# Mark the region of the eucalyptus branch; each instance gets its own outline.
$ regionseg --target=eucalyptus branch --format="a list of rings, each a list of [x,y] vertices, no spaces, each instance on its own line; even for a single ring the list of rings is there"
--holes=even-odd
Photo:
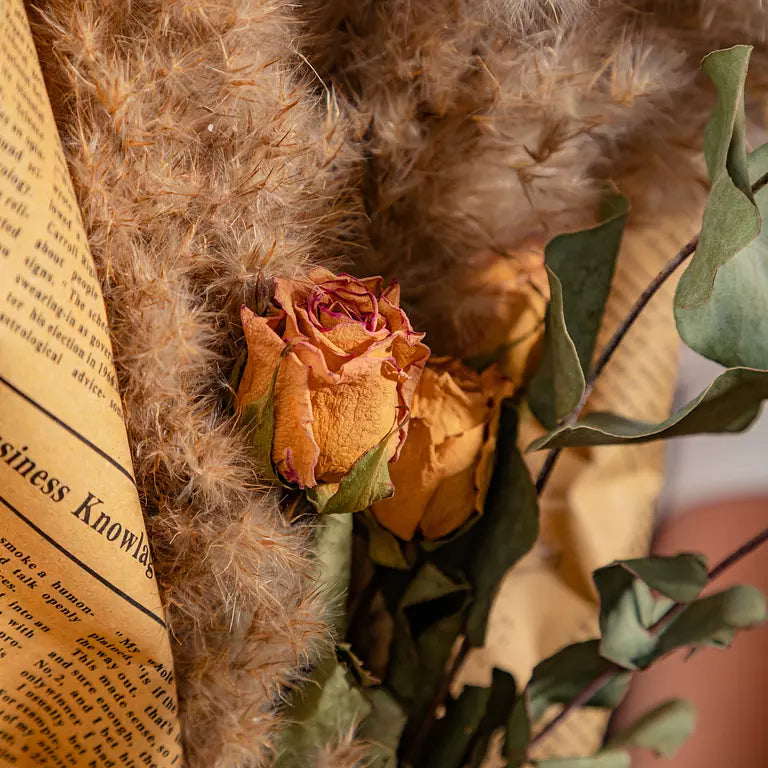
[[[583,394],[577,406],[557,426],[571,426],[577,421],[594,389],[597,380],[630,329],[649,302],[667,280],[695,251],[701,234],[697,233],[656,275],[631,308],[595,362],[586,380]],[[541,495],[562,449],[554,447],[548,454],[536,480],[536,492]],[[768,184],[768,171],[756,180],[751,189],[753,196]]]
[[[629,671],[617,664],[613,664],[587,685],[550,721],[532,738],[529,746],[533,746],[545,737],[574,711],[582,707],[619,674]],[[712,568],[708,574],[707,583],[711,583],[725,572],[757,549],[768,540],[768,527],[746,542]],[[662,617],[649,628],[649,633],[656,634],[662,629],[685,608],[687,604],[675,602],[665,613]]]
[[[633,305],[600,354],[586,380],[584,391],[578,404],[561,422],[558,426],[569,426],[574,424],[578,419],[594,389],[597,380],[632,326],[650,301],[666,281],[694,252],[698,244],[699,234],[696,234],[656,275]],[[536,480],[536,492],[541,496],[562,448],[553,448],[548,454]]]

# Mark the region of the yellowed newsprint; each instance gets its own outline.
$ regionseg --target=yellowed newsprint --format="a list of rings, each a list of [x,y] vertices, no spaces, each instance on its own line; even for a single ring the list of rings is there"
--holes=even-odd
[[[0,0],[0,766],[84,766],[126,768],[181,765],[176,698],[169,640],[140,509],[117,389],[104,305],[51,112],[22,0]]]

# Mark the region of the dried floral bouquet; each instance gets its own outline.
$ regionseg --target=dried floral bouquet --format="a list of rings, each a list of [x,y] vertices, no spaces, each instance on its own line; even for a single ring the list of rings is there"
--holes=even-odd
[[[594,354],[628,209],[625,197],[607,194],[603,222],[593,228],[556,237],[545,246],[497,256],[516,284],[497,346],[462,361],[433,356],[401,307],[399,286],[316,268],[303,279],[278,278],[261,285],[253,306],[243,306],[241,317],[247,351],[232,375],[233,404],[264,480],[283,487],[283,512],[296,522],[321,516],[313,544],[318,581],[335,602],[336,645],[287,696],[285,710],[291,723],[277,743],[277,766],[306,766],[320,747],[345,731],[357,731],[362,765],[456,768],[484,765],[492,751],[509,768],[533,762],[542,768],[618,768],[630,765],[628,747],[641,746],[672,756],[692,730],[696,714],[685,700],[668,701],[612,737],[596,754],[535,760],[531,749],[579,706],[612,707],[619,703],[632,677],[678,647],[728,646],[735,632],[766,620],[765,597],[753,587],[738,586],[700,598],[701,589],[768,538],[766,530],[714,568],[695,552],[614,562],[592,574],[600,602],[600,637],[565,647],[538,664],[525,688],[498,668],[489,687],[454,685],[469,651],[483,645],[492,604],[504,574],[533,547],[539,532],[537,501],[563,448],[651,441],[701,432],[737,432],[752,423],[768,393],[768,334],[766,328],[768,239],[760,215],[768,209],[768,144],[748,154],[744,142],[744,88],[750,47],[739,46],[708,55],[702,66],[717,88],[717,103],[707,129],[705,155],[712,185],[700,232],[679,251],[642,294],[605,348]],[[694,350],[728,367],[702,394],[660,424],[642,423],[611,413],[583,413],[597,378],[658,287],[688,260],[675,295],[675,320],[682,339]],[[520,424],[537,422],[548,431],[531,445],[520,445]],[[537,478],[531,476],[523,451],[549,451]]]

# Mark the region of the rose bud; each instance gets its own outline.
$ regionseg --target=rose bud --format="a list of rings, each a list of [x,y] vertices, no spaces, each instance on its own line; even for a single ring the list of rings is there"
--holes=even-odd
[[[304,280],[275,279],[273,300],[263,318],[243,306],[241,315],[248,351],[247,363],[236,394],[236,409],[242,413],[250,405],[260,403],[271,393],[274,421],[269,452],[273,466],[284,480],[306,490],[324,484],[335,489],[366,452],[381,445],[385,462],[395,458],[406,438],[412,396],[430,352],[422,342],[423,334],[415,333],[399,304],[399,287],[395,283],[384,289],[381,277],[358,279],[343,274],[338,276],[322,268],[314,268]]]
[[[404,540],[411,540],[418,530],[427,540],[442,537],[456,530],[475,513],[480,513],[490,477],[493,448],[491,441],[498,402],[505,386],[494,369],[488,369],[481,377],[455,361],[433,359],[425,370],[413,399],[409,433],[398,462],[391,467],[390,474],[395,487],[395,496],[372,504],[372,512],[380,524]]]

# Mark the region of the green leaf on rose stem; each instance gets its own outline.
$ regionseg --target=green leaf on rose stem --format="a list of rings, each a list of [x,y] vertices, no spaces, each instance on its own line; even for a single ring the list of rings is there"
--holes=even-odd
[[[533,451],[558,447],[569,447],[637,443],[701,433],[740,432],[747,428],[759,414],[762,401],[768,397],[768,372],[746,368],[733,368],[725,371],[701,394],[665,420],[657,424],[643,422],[608,413],[591,413],[575,425],[560,427],[531,443],[527,450]]]
[[[651,750],[657,755],[671,758],[677,753],[693,732],[696,722],[696,709],[689,701],[681,699],[672,699],[656,707],[639,718],[632,724],[612,736],[606,746],[610,748],[617,747],[641,747]]]
[[[517,700],[517,688],[514,676],[503,670],[494,667],[492,672],[491,693],[485,713],[475,734],[471,746],[471,751],[467,758],[468,768],[479,768],[484,765],[492,735],[498,729],[505,726]]]
[[[715,594],[700,598],[689,604],[659,634],[656,656],[660,656],[674,649],[687,646],[698,646],[713,645],[719,647],[728,647],[736,631],[756,626],[766,621],[766,596],[754,586],[735,586]]]
[[[717,87],[717,102],[705,132],[705,157],[711,182],[711,189],[704,213],[700,238],[695,254],[680,280],[675,293],[675,307],[684,309],[699,306],[710,299],[717,271],[759,234],[761,224],[759,213],[753,201],[747,167],[744,104],[744,87],[752,46],[738,45],[731,48],[710,53],[702,62],[702,68]]]
[[[383,688],[375,688],[365,691],[366,697],[371,706],[371,713],[363,722],[358,732],[359,737],[367,742],[369,747],[366,757],[366,768],[397,768],[397,751],[404,726],[407,718],[401,707],[391,695]]]
[[[284,711],[287,720],[293,723],[278,736],[276,768],[305,768],[317,753],[318,745],[327,744],[338,738],[340,734],[353,730],[370,712],[371,706],[360,690],[350,684],[345,666],[332,657],[321,662],[308,679],[294,690]]]
[[[577,381],[571,353],[561,356],[562,350],[573,344],[583,376],[586,374],[592,358],[614,272],[617,257],[629,208],[627,199],[620,195],[608,195],[604,201],[604,221],[596,226],[585,230],[558,235],[548,243],[545,250],[545,263],[560,285],[562,293],[548,309],[545,338],[541,363],[530,384],[528,395],[530,405],[537,418],[550,429],[554,427],[565,406],[566,394],[578,403],[582,393],[575,394]],[[559,388],[560,407],[556,408],[556,394]]]
[[[346,629],[345,605],[349,584],[352,560],[352,516],[323,517],[317,525],[314,546],[317,584],[321,586],[328,596],[328,603],[333,613],[331,622],[337,637],[342,637]]]
[[[417,721],[419,716],[431,702],[462,627],[463,618],[470,594],[470,588],[466,583],[452,579],[431,563],[425,563],[408,583],[395,612],[395,626],[386,681],[387,685],[407,711],[410,725]]]
[[[536,722],[551,704],[566,704],[573,700],[587,685],[612,667],[612,663],[600,655],[600,640],[594,639],[566,646],[551,656],[538,663],[534,669],[526,690],[531,720]],[[612,708],[620,703],[627,691],[630,680],[630,673],[619,673],[589,700],[585,706]]]
[[[502,750],[502,755],[506,761],[506,768],[521,768],[527,761],[528,746],[531,740],[531,722],[525,691],[517,700],[508,720]]]
[[[678,330],[685,343],[698,353],[726,366],[744,366],[768,370],[768,227],[761,226],[759,235],[717,270],[711,295],[708,300],[693,307],[675,306],[675,317]],[[768,144],[748,156],[749,176],[752,183],[768,171]],[[768,218],[768,188],[763,188],[753,195],[762,220]]]
[[[528,470],[517,447],[518,417],[517,408],[509,399],[502,402],[493,472],[482,515],[471,531],[472,543],[467,573],[473,586],[474,598],[470,606],[467,620],[466,637],[475,648],[483,645],[489,613],[504,574],[531,549],[537,538],[539,529],[537,494]]]
[[[438,723],[433,736],[430,740],[430,747],[426,760],[419,761],[422,766],[440,766],[440,768],[462,768],[466,763],[466,757],[476,733],[487,711],[491,696],[491,688],[467,685],[463,689],[457,699],[451,699],[447,702],[445,715]]]
[[[462,768],[478,768],[484,762],[493,731],[505,725],[516,700],[516,684],[511,674],[499,669],[493,669],[491,687],[466,686],[457,699],[451,699],[447,705],[445,716],[438,721],[435,731],[419,763],[424,768],[434,766]]]
[[[390,432],[374,447],[365,452],[338,484],[321,484],[306,490],[307,497],[319,513],[331,515],[358,512],[368,508],[376,501],[392,497],[395,491],[388,470],[388,456],[392,432]]]
[[[360,517],[368,532],[368,554],[373,563],[400,570],[408,570],[409,566],[398,540],[394,535],[379,524],[370,511],[368,510],[361,513]]]
[[[669,557],[651,557],[617,562],[596,570],[592,576],[600,598],[601,655],[628,669],[637,668],[654,656],[658,641],[656,635],[647,631],[671,605],[671,600],[657,599],[651,593],[652,588],[675,601],[686,602],[695,599],[707,581],[706,562],[701,556],[687,553]]]
[[[611,749],[602,751],[593,756],[585,757],[559,758],[553,758],[537,761],[536,765],[540,768],[631,768],[631,757],[627,751]]]

